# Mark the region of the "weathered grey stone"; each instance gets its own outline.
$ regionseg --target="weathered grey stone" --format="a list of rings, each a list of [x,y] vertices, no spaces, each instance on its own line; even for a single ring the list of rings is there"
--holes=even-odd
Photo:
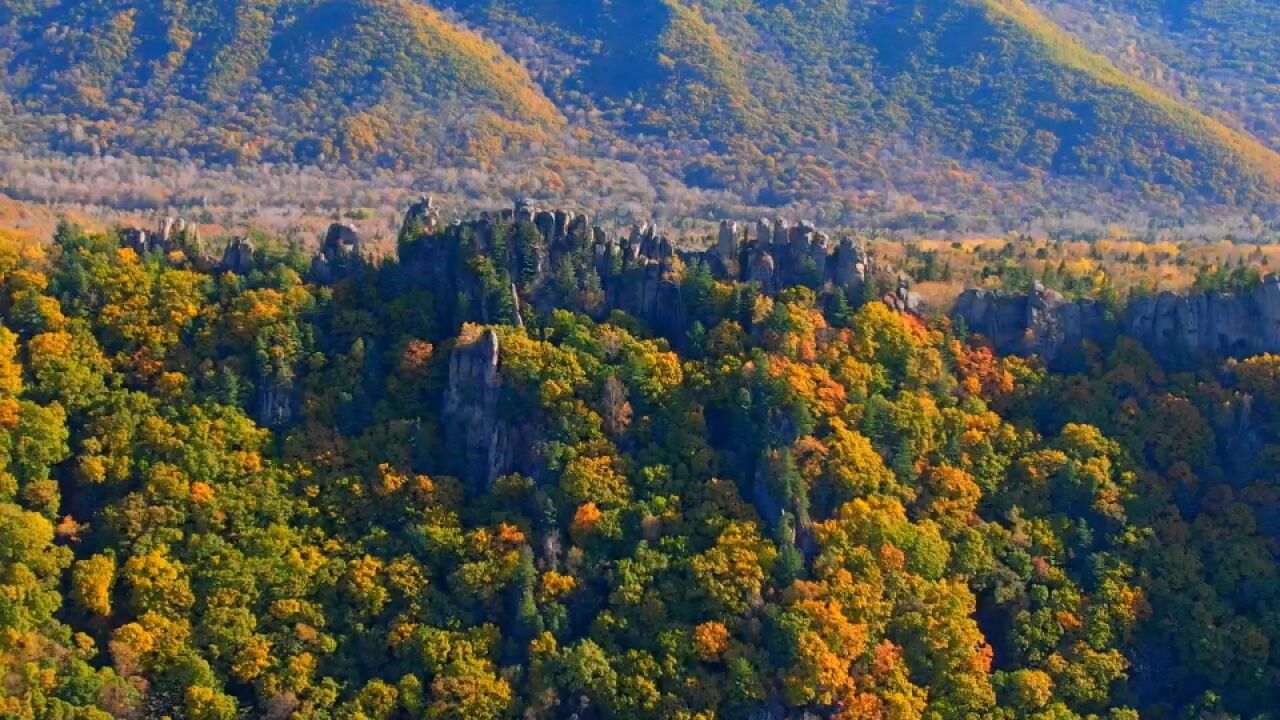
[[[558,210],[554,212],[553,238],[549,238],[551,242],[558,243],[568,235],[569,226],[573,218],[573,211]]]
[[[333,268],[323,254],[318,253],[313,256],[310,268],[310,274],[313,281],[322,285],[331,283],[334,279]]]
[[[292,422],[294,398],[293,388],[290,383],[283,383],[264,375],[259,377],[257,385],[257,420],[259,425],[270,428],[281,428]]]
[[[829,280],[829,267],[831,263],[831,258],[830,239],[825,233],[817,233],[810,250],[810,257],[820,276],[824,284]]]
[[[254,269],[254,247],[251,241],[243,237],[233,236],[228,242],[224,250],[219,269],[224,272],[229,272],[241,275],[248,275]]]
[[[1168,292],[1132,301],[1125,314],[1124,331],[1150,349],[1155,356],[1163,360],[1172,360],[1202,354],[1242,357],[1254,354],[1280,351],[1280,277],[1268,275],[1258,287],[1249,292],[1239,294],[1214,292],[1183,296]]]
[[[666,236],[660,235],[653,239],[652,255],[650,257],[665,261],[675,257],[675,249],[673,244]]]
[[[813,225],[807,222],[802,222],[790,229],[788,244],[792,258],[796,261],[808,257],[817,232]]]
[[[174,217],[166,216],[157,221],[157,233],[160,242],[167,246],[171,240],[175,221]]]
[[[575,243],[588,242],[592,239],[591,231],[592,229],[589,216],[585,214],[576,214],[569,224],[567,232],[570,238],[574,239]]]
[[[311,280],[321,284],[327,284],[341,280],[363,265],[362,244],[358,229],[354,225],[335,223],[330,225],[318,251],[311,261]]]
[[[772,244],[779,247],[787,245],[789,240],[789,234],[790,228],[788,222],[784,219],[779,217],[774,220],[772,225],[773,229]]]
[[[484,329],[478,337],[460,339],[450,358],[449,380],[442,410],[442,430],[446,445],[460,462],[459,475],[475,493],[485,490],[499,477],[509,473],[515,453],[511,443],[511,428],[500,418],[499,405],[501,397],[500,352],[498,335],[491,329]]]
[[[773,232],[773,226],[767,218],[761,218],[756,225],[756,242],[758,246],[766,246],[772,242]]]
[[[766,292],[772,292],[776,290],[776,262],[771,254],[758,251],[752,259],[748,277],[748,281],[760,283],[762,289]]]
[[[329,227],[324,240],[324,247],[335,251],[348,252],[359,252],[361,241],[359,231],[354,225],[343,223],[333,223]]]
[[[535,210],[532,200],[525,198],[516,199],[514,206],[513,219],[517,222],[532,222],[536,211]]]
[[[737,277],[739,270],[739,264],[740,248],[738,236],[738,223],[728,220],[722,220],[720,224],[716,246],[716,251],[720,265],[725,275],[731,277]]]
[[[891,308],[901,313],[919,316],[925,314],[928,308],[923,296],[911,290],[907,278],[901,277],[898,282],[897,288],[894,292],[886,294],[881,300]]]
[[[555,242],[556,214],[550,211],[539,211],[534,217],[534,224],[538,231],[549,244]]]
[[[137,228],[130,227],[121,229],[120,233],[123,246],[132,249],[139,254],[145,254],[151,249],[148,233],[144,230]]]
[[[840,242],[835,255],[835,262],[833,282],[839,287],[848,288],[861,287],[866,279],[866,273],[865,256],[861,248],[853,238],[845,237]]]
[[[433,198],[429,195],[423,195],[418,202],[410,206],[404,221],[405,227],[410,227],[416,224],[420,226],[424,232],[433,233],[439,228],[441,220],[438,210],[435,206]]]

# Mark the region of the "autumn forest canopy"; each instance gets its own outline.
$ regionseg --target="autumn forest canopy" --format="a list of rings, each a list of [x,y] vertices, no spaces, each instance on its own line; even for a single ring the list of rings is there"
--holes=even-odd
[[[9,0],[0,2],[0,720],[1280,720],[1280,89],[1280,5],[1262,0]]]
[[[139,247],[136,232],[93,234],[65,224],[47,248],[9,241],[0,247],[0,715],[17,718],[506,718],[1175,719],[1271,717],[1278,705],[1277,463],[1280,446],[1280,358],[1266,355],[1165,368],[1131,338],[1084,343],[1066,367],[1001,355],[943,315],[905,313],[864,278],[851,293],[816,276],[779,289],[733,279],[706,256],[668,254],[663,238],[588,245],[585,222],[545,224],[546,213],[503,212],[477,224],[442,226],[420,207],[409,216],[396,257],[373,263],[355,254],[357,239],[338,226],[314,260],[284,246],[258,247],[208,268],[179,232],[163,247]],[[652,324],[619,309],[634,299],[643,314],[651,280],[682,325]]]

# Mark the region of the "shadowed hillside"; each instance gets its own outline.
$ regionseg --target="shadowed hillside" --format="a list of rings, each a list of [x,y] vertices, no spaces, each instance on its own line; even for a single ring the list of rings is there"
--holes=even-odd
[[[257,160],[316,162],[335,159],[368,165],[452,155],[460,159],[500,151],[504,141],[536,139],[561,122],[556,109],[531,82],[525,70],[482,37],[453,25],[434,9],[406,0],[333,0],[326,2],[221,2],[190,4],[141,1],[121,2],[65,2],[19,20],[25,42],[11,60],[13,91],[27,134],[69,151],[91,146],[150,154],[188,153],[217,161],[246,162]],[[70,124],[70,134],[57,133],[61,123]]]
[[[406,0],[226,0],[198,5],[137,0],[65,0],[9,6],[5,19],[13,50],[6,56],[9,141],[64,151],[186,156],[226,163],[275,162],[413,168],[439,163],[481,168],[498,156],[537,154],[584,166],[624,157],[676,192],[684,189],[724,191],[749,204],[826,203],[837,216],[902,193],[909,204],[991,207],[1029,202],[1029,211],[1134,201],[1167,210],[1219,204],[1250,210],[1273,199],[1280,157],[1246,134],[1170,96],[1090,50],[1022,0],[895,0],[873,4],[848,0],[652,0],[553,2],[542,0],[443,1],[435,7]]]

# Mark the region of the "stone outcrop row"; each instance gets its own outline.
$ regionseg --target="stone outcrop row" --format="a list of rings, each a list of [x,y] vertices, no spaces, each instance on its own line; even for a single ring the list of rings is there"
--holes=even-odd
[[[793,285],[830,286],[860,290],[872,269],[871,260],[860,244],[853,237],[846,237],[833,244],[829,236],[806,221],[793,225],[781,217],[774,220],[762,219],[755,224],[754,240],[747,227],[740,228],[737,222],[726,220],[720,223],[716,245],[706,253],[719,275],[727,279],[759,283],[764,292],[773,292]]]
[[[135,227],[122,228],[119,232],[122,244],[140,254],[155,252],[167,253],[180,251],[192,268],[202,272],[229,272],[241,275],[251,274],[257,265],[256,249],[252,241],[243,236],[233,235],[226,240],[220,255],[215,256],[202,239],[197,225],[179,218],[166,217],[159,219],[154,230]],[[309,279],[320,284],[334,283],[369,262],[358,229],[351,224],[333,223],[328,229],[312,260]]]
[[[681,250],[651,223],[637,223],[621,235],[593,223],[587,214],[540,208],[528,201],[463,222],[445,223],[431,198],[424,197],[407,211],[399,245],[401,269],[440,302],[466,308],[451,319],[491,323],[509,319],[520,324],[528,302],[539,312],[565,305],[559,274],[567,270],[577,283],[589,276],[601,300],[599,316],[618,309],[646,321],[655,332],[679,344],[690,330],[679,269],[701,262],[716,279],[754,283],[766,294],[800,284],[823,292],[842,291],[860,299],[877,269],[874,260],[852,236],[835,241],[806,222],[792,223],[780,218],[743,225],[722,221],[712,244],[706,250]],[[1176,362],[1202,355],[1243,356],[1265,352],[1280,353],[1280,277],[1270,276],[1254,289],[1237,293],[1162,294],[1133,299],[1123,311],[1110,310],[1094,300],[1070,300],[1040,284],[1024,294],[972,289],[959,295],[952,314],[972,331],[986,336],[1001,354],[1037,355],[1054,364],[1087,341],[1105,344],[1120,334],[1138,340],[1163,362]],[[476,337],[461,339],[453,355],[441,414],[447,442],[463,460],[459,473],[473,487],[483,487],[510,472],[532,472],[537,463],[530,454],[537,424],[515,423],[501,415],[501,357],[497,334],[487,330]],[[194,223],[165,217],[152,229],[122,229],[122,242],[139,253],[180,251],[193,269],[250,274],[258,261],[252,241],[232,236],[217,257],[207,250]],[[352,224],[333,223],[311,259],[309,279],[320,284],[334,283],[371,264],[359,232]],[[265,376],[257,378],[256,411],[261,425],[287,426],[294,414],[295,392]],[[495,318],[494,287],[485,287],[473,264],[483,257],[521,285],[498,288],[502,306],[514,312],[514,318]],[[901,312],[922,313],[923,304],[904,282],[881,299]]]
[[[588,215],[565,210],[540,209],[528,201],[517,201],[512,208],[482,214],[472,221],[444,224],[431,199],[425,197],[407,212],[398,250],[401,269],[419,285],[430,290],[438,302],[467,308],[466,316],[452,319],[491,323],[501,320],[487,295],[495,290],[484,286],[470,263],[483,257],[522,285],[502,289],[510,298],[519,325],[525,302],[540,311],[565,306],[556,274],[568,266],[577,278],[590,274],[598,284],[604,306],[594,310],[601,316],[618,309],[645,321],[658,334],[679,344],[690,329],[678,269],[701,262],[716,279],[755,283],[767,294],[800,284],[822,291],[843,290],[858,298],[875,270],[873,260],[851,236],[835,242],[808,223],[793,224],[779,218],[742,226],[729,220],[721,223],[714,243],[706,250],[681,250],[653,224],[642,222],[619,234],[593,223]],[[501,361],[497,334],[487,330],[480,337],[461,339],[452,356],[442,415],[446,443],[462,464],[454,470],[474,488],[482,488],[510,472],[528,472],[535,463],[525,455],[536,432],[533,425],[516,423],[500,414]],[[918,311],[923,303],[904,284],[884,298],[897,308]]]
[[[154,230],[132,227],[119,230],[122,244],[140,254],[181,252],[186,264],[198,271],[247,275],[253,272],[258,262],[254,243],[241,235],[228,238],[219,257],[213,255],[202,240],[197,226],[184,220],[166,217],[159,220]],[[322,284],[331,283],[346,276],[367,263],[358,229],[348,224],[334,223],[328,229],[311,262],[310,280]],[[268,427],[282,427],[292,422],[297,401],[293,385],[279,382],[263,372],[255,380],[256,393],[254,400],[255,416],[259,424]]]
[[[985,336],[1000,353],[1026,356],[1037,355],[1051,362],[1057,359],[1064,348],[1079,344],[1085,340],[1099,340],[1105,335],[1108,326],[1103,306],[1093,301],[1068,302],[1060,293],[1037,284],[1030,293],[1012,294],[999,291],[970,289],[958,296],[953,315],[964,322],[968,330]]]
[[[972,331],[985,335],[998,352],[1022,355],[1038,355],[1051,363],[1083,341],[1103,342],[1119,334],[1140,342],[1158,359],[1169,363],[1207,355],[1241,357],[1264,353],[1280,353],[1280,277],[1271,274],[1254,289],[1240,293],[1208,292],[1181,295],[1170,292],[1135,298],[1119,313],[1107,314],[1102,305],[1092,300],[1068,301],[1057,292],[1038,286],[1028,293],[1006,293],[983,290],[967,290],[958,298],[954,313]]]
[[[730,220],[721,223],[715,244],[703,251],[681,250],[653,224],[641,222],[620,235],[590,222],[590,216],[566,210],[539,209],[528,201],[517,201],[512,209],[483,213],[475,220],[444,225],[430,198],[425,198],[408,211],[400,245],[400,262],[419,280],[438,294],[467,298],[481,322],[495,321],[472,277],[459,271],[470,257],[483,255],[514,278],[523,278],[520,295],[541,310],[558,305],[564,299],[547,290],[555,270],[568,262],[581,274],[587,264],[603,290],[604,312],[622,310],[645,321],[659,334],[678,341],[688,329],[676,269],[701,261],[717,279],[756,283],[768,294],[795,285],[860,292],[875,267],[861,245],[851,236],[835,242],[808,223],[792,224],[783,219],[763,220],[745,228]],[[513,244],[512,232],[531,225],[539,241],[530,245]],[[918,308],[918,298],[903,293],[904,303]]]

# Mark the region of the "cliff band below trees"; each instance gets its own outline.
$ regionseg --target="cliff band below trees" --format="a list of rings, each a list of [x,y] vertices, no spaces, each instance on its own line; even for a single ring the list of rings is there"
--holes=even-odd
[[[1267,353],[1280,353],[1280,276],[1269,275],[1254,289],[1237,293],[1207,292],[1184,295],[1167,292],[1131,299],[1123,310],[1111,315],[1095,300],[1068,301],[1055,291],[1037,285],[1031,292],[1014,294],[974,289],[965,291],[957,300],[953,316],[963,320],[969,330],[986,336],[999,353],[1039,356],[1051,363],[1086,340],[1101,344],[1120,334],[1140,342],[1160,361],[1177,362],[1202,355],[1241,357]]]

